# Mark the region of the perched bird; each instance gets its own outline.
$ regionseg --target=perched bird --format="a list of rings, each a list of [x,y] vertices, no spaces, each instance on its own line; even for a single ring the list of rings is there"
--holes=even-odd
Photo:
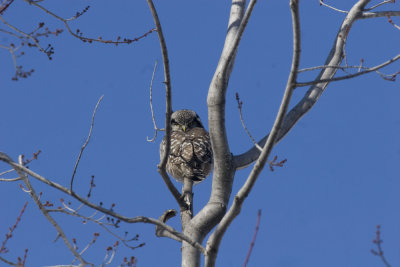
[[[199,116],[193,110],[177,110],[171,116],[171,140],[170,151],[166,167],[167,172],[174,177],[178,181],[182,183],[185,177],[192,179],[194,183],[198,183],[202,181],[210,174],[212,167],[212,153],[210,137],[200,120]],[[160,158],[163,158],[166,148],[166,137],[164,137],[160,145]]]

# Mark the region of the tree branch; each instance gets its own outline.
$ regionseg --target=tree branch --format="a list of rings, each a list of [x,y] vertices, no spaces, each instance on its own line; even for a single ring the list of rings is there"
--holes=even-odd
[[[150,34],[156,30],[154,29],[150,30],[138,37],[133,38],[133,39],[117,37],[117,40],[105,40],[101,37],[97,38],[91,38],[82,36],[82,32],[78,28],[75,33],[69,26],[69,22],[76,19],[86,13],[90,6],[87,6],[83,11],[79,12],[74,16],[70,18],[66,19],[59,16],[54,13],[48,9],[38,4],[39,1],[23,0],[26,2],[37,7],[46,13],[58,20],[62,22],[70,34],[76,38],[89,43],[95,42],[118,45],[119,44],[129,44],[133,42],[136,42],[146,37]]]
[[[17,166],[23,166],[22,157],[19,157],[19,165],[14,166],[10,164],[10,165],[14,167],[15,170],[18,174],[23,179],[24,183],[27,188],[30,195],[39,209],[47,220],[56,228],[58,235],[62,238],[64,242],[67,247],[72,253],[82,264],[94,266],[94,265],[89,263],[85,261],[82,257],[75,249],[69,241],[64,232],[57,222],[51,217],[43,206],[40,200],[30,182],[26,173],[24,172],[19,168]]]
[[[293,90],[295,89],[301,50],[300,45],[300,25],[298,5],[299,5],[299,0],[291,0],[290,4],[292,16],[293,32],[293,56],[291,69],[286,87],[281,103],[280,107],[270,134],[256,163],[246,181],[235,197],[232,205],[208,240],[206,248],[208,253],[205,266],[210,267],[215,266],[215,262],[217,255],[220,243],[224,234],[231,223],[240,212],[242,204],[247,197],[254,185],[259,175],[263,169],[267,161],[269,155],[276,141],[286,113],[289,105]]]
[[[400,59],[400,54],[399,54],[394,57],[374,67],[368,68],[363,71],[359,71],[359,72],[343,76],[331,78],[329,79],[324,79],[316,80],[308,82],[299,82],[297,83],[297,87],[301,87],[306,86],[313,85],[321,83],[331,82],[349,79],[353,78],[376,71],[390,64],[391,64]],[[339,67],[332,67],[335,68],[341,68]]]
[[[153,138],[150,139],[148,136],[146,139],[148,142],[153,142],[156,140],[157,134],[160,129],[157,126],[154,114],[152,99],[152,90],[155,73],[158,63],[158,62],[156,59],[152,75],[149,91],[149,98],[151,114],[154,128],[155,133],[154,134]]]
[[[230,75],[232,70],[238,46],[257,0],[251,0],[245,12],[245,0],[233,0],[232,3],[230,16],[228,24],[228,29],[223,50],[215,73],[210,85],[207,101],[210,135],[213,151],[214,171],[213,176],[211,197],[207,204],[192,220],[193,225],[196,225],[205,235],[219,222],[226,210],[230,197],[235,169],[232,169],[232,156],[230,151],[226,133],[225,120],[225,97]]]
[[[12,29],[23,36],[27,39],[30,40],[28,39],[32,40],[36,47],[42,52],[48,55],[49,59],[50,57],[49,52],[45,50],[45,49],[40,46],[38,40],[31,35],[26,33],[21,30],[10,24],[6,21],[4,19],[1,15],[0,17],[0,20],[8,27]]]
[[[255,244],[256,239],[258,232],[260,224],[261,216],[261,210],[258,210],[257,219],[256,225],[252,240],[247,254],[245,261],[243,265],[243,267],[246,267],[250,258],[253,248]]]
[[[8,164],[14,168],[21,177],[25,177],[21,174],[26,174],[31,176],[36,179],[50,186],[55,188],[64,193],[76,199],[87,206],[94,209],[127,223],[143,223],[152,224],[157,226],[162,227],[168,231],[172,234],[185,241],[191,245],[197,248],[203,253],[205,253],[205,248],[201,246],[198,242],[193,241],[191,238],[186,235],[181,233],[170,226],[156,219],[148,217],[143,216],[131,217],[129,218],[117,213],[110,209],[107,209],[103,207],[92,203],[80,196],[66,188],[58,184],[43,177],[22,165],[16,163],[6,154],[0,151],[0,160]]]
[[[162,53],[164,69],[164,75],[165,79],[164,83],[166,88],[166,107],[165,122],[165,126],[166,134],[165,132],[166,143],[164,156],[158,166],[158,171],[162,177],[166,185],[177,202],[181,208],[184,204],[180,197],[181,196],[178,190],[171,181],[171,180],[166,171],[166,166],[170,150],[170,143],[171,127],[170,123],[172,111],[171,88],[170,70],[169,65],[169,60],[168,53],[164,36],[162,30],[161,24],[156,10],[152,0],[147,0],[148,5],[152,14],[154,21],[155,22]]]
[[[311,86],[302,99],[289,111],[284,120],[276,141],[279,142],[308,111],[313,107],[336,73],[338,68],[328,68],[320,71],[315,80],[318,81],[325,81]],[[338,33],[334,41],[333,46],[324,64],[327,66],[339,66],[343,60],[344,56],[344,52],[343,50],[349,33],[352,26],[360,17],[365,7],[371,0],[359,0],[351,9],[343,21]],[[259,158],[260,153],[257,148],[253,147],[251,149],[244,153],[234,156],[234,164],[237,169],[244,168]],[[258,142],[258,144],[263,147],[269,135],[267,135]]]
[[[82,155],[84,151],[90,140],[94,126],[94,122],[96,114],[98,107],[104,96],[103,94],[99,99],[94,109],[92,116],[90,128],[88,136],[85,142],[81,148],[78,158],[75,164],[73,172],[70,183],[70,189],[72,193],[73,191],[73,184],[75,175]]]
[[[390,3],[395,3],[395,0],[386,0],[373,6],[365,10],[369,11],[374,9],[385,4]]]
[[[400,16],[400,11],[381,11],[377,12],[364,12],[360,14],[359,19],[363,19],[376,18],[380,17],[395,16]]]

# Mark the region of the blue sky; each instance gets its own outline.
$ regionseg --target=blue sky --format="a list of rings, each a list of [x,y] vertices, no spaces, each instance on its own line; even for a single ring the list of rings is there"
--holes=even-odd
[[[273,154],[288,160],[284,167],[262,173],[238,217],[228,230],[221,246],[216,266],[240,266],[244,261],[254,230],[258,209],[262,209],[261,225],[249,266],[384,266],[381,261],[370,253],[377,223],[382,226],[383,249],[388,260],[394,267],[400,263],[400,216],[398,208],[400,180],[400,112],[399,107],[400,91],[398,82],[386,82],[375,73],[351,80],[331,83],[315,106],[274,149]],[[79,166],[75,184],[80,194],[86,194],[91,174],[96,176],[92,202],[102,201],[105,206],[116,203],[115,211],[130,217],[141,215],[158,218],[165,210],[177,207],[157,172],[158,152],[161,134],[153,144],[146,141],[146,136],[154,136],[149,104],[149,85],[155,60],[162,61],[158,41],[155,32],[137,43],[117,46],[84,43],[65,32],[56,38],[51,37],[40,40],[44,47],[50,42],[55,49],[52,62],[34,48],[24,50],[26,55],[17,60],[27,69],[36,69],[30,78],[12,82],[13,70],[11,58],[6,50],[0,50],[0,114],[0,149],[16,159],[21,154],[30,155],[40,149],[39,160],[32,162],[29,168],[62,185],[68,185],[78,153],[88,134],[92,111],[99,97],[105,95],[98,111],[93,135]],[[235,96],[238,91],[243,102],[243,113],[248,128],[256,139],[260,139],[271,127],[286,83],[291,59],[291,22],[288,1],[258,1],[241,44],[230,82],[226,100],[228,138],[234,155],[246,151],[252,144],[241,126]],[[170,56],[174,109],[189,108],[195,110],[207,126],[207,91],[223,45],[230,5],[229,1],[204,0],[199,4],[177,1],[155,1],[163,28]],[[0,187],[0,237],[4,237],[25,202],[30,203],[13,237],[7,244],[10,252],[2,256],[14,261],[29,247],[27,266],[43,266],[70,263],[73,257],[60,240],[53,244],[56,232],[17,183],[2,183]],[[92,6],[87,13],[71,24],[73,29],[79,28],[86,36],[108,39],[139,36],[153,27],[153,21],[145,1],[84,1],[71,0],[54,2],[46,1],[42,4],[63,17],[70,17],[87,6]],[[345,15],[319,5],[317,0],[301,1],[302,41],[301,68],[322,65]],[[374,66],[399,53],[400,32],[387,22],[386,18],[358,21],[351,30],[346,49],[349,65],[357,65],[362,57],[366,66]],[[178,266],[180,262],[180,244],[168,239],[155,237],[153,225],[122,225],[120,233],[127,230],[131,236],[139,234],[144,247],[131,251],[121,246],[112,266],[117,266],[124,255],[138,257],[138,266]],[[100,264],[106,247],[116,242],[114,238],[92,223],[83,224],[79,219],[60,215],[55,217],[71,238],[75,236],[81,249],[89,242],[94,232],[101,232],[100,237],[85,255],[91,261]],[[3,16],[10,23],[30,32],[42,20],[50,29],[63,28],[62,24],[36,8],[16,0]],[[157,122],[162,128],[165,106],[162,68],[160,64],[154,80],[153,99]],[[208,201],[211,185],[211,177],[195,187],[195,213]],[[60,205],[59,199],[66,196],[33,180],[36,191],[43,191],[42,199]],[[250,172],[249,168],[237,172],[232,193],[237,192]],[[335,8],[347,9],[356,1],[334,0]],[[307,88],[296,88],[292,101],[292,106],[303,96]],[[400,3],[384,5],[379,10],[400,10]],[[313,78],[316,72],[299,75],[298,81],[307,81]],[[383,69],[386,74],[399,71],[399,63]],[[1,45],[15,42],[3,34],[0,39]],[[179,230],[178,217],[168,222]]]

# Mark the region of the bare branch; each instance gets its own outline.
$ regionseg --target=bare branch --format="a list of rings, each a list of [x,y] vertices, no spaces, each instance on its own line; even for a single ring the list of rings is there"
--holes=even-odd
[[[398,30],[400,30],[400,26],[394,23],[390,16],[388,15],[387,14],[388,22],[392,25]]]
[[[239,95],[240,94],[236,93],[236,98],[238,105],[239,114],[242,125],[242,126],[249,137],[253,143],[261,153],[262,149],[263,148],[259,146],[256,141],[251,134],[247,128],[244,122],[244,120],[242,114],[242,108],[243,102],[240,100]]]
[[[64,232],[57,222],[50,216],[40,201],[40,200],[30,182],[26,173],[27,172],[24,172],[19,168],[17,166],[23,166],[22,163],[22,157],[19,157],[19,164],[15,164],[16,166],[14,166],[8,162],[11,166],[13,166],[15,170],[23,180],[26,187],[28,188],[30,196],[31,196],[37,206],[48,221],[54,226],[57,231],[58,235],[62,238],[65,244],[75,257],[78,258],[81,263],[93,266],[95,265],[89,263],[84,260],[81,256],[74,248],[67,238]],[[4,156],[2,155],[0,154],[0,156]],[[3,160],[3,158],[0,159]]]
[[[13,182],[18,181],[23,179],[20,177],[16,177],[18,178],[8,178],[10,179],[4,178],[0,178],[0,182]]]
[[[3,253],[7,252],[6,245],[6,244],[10,238],[12,238],[14,232],[18,225],[21,220],[22,216],[24,213],[28,204],[26,201],[18,216],[13,226],[9,228],[9,232],[7,233],[5,238],[2,243],[0,249],[0,254]]]
[[[155,64],[152,75],[150,86],[150,106],[152,119],[155,133],[154,134],[153,138],[149,139],[149,137],[147,137],[147,141],[149,142],[153,142],[156,140],[157,134],[159,130],[156,123],[154,113],[152,101],[152,90],[154,77],[158,62],[157,60],[155,63]]]
[[[97,102],[92,115],[90,128],[88,136],[85,142],[81,148],[78,158],[75,164],[73,172],[70,183],[70,189],[72,193],[73,191],[73,184],[75,175],[80,161],[82,155],[85,149],[89,142],[93,131],[94,125],[95,116],[100,103],[102,100],[104,96],[105,95],[102,95]]]
[[[320,0],[319,2],[321,6],[322,5],[331,9],[338,12],[343,13],[348,13],[348,11],[342,10],[339,9],[329,5],[325,3],[324,4],[324,0]]]
[[[370,11],[378,7],[388,3],[395,3],[395,0],[384,0],[386,1],[382,1],[382,2],[375,5],[370,8],[367,8],[366,11]]]
[[[336,73],[338,69],[331,68],[320,70],[315,80],[322,81],[326,81],[311,86],[302,99],[287,113],[277,139],[278,143],[308,111],[313,107]],[[350,30],[353,25],[361,16],[365,7],[371,0],[359,0],[351,9],[343,21],[339,31],[334,42],[331,50],[326,60],[324,65],[329,66],[339,66],[343,60],[344,56],[343,50]],[[260,152],[254,147],[244,153],[236,156],[234,156],[234,163],[237,169],[244,168],[259,158]],[[262,146],[264,145],[269,135],[267,135],[257,143]]]
[[[116,223],[109,223],[101,221],[106,217],[104,215],[97,219],[93,218],[94,214],[91,216],[85,216],[81,214],[78,213],[78,209],[72,209],[68,207],[65,207],[65,203],[63,202],[65,209],[47,209],[48,212],[57,212],[65,214],[70,216],[74,216],[83,219],[85,222],[88,221],[92,222],[98,225],[120,241],[128,248],[133,250],[134,249],[141,247],[145,245],[145,243],[142,243],[136,246],[132,246],[127,243],[134,240],[138,240],[137,239],[138,236],[134,238],[129,240],[124,237],[119,236],[119,235],[114,232],[108,227],[106,226],[114,226],[115,228]],[[176,240],[176,236],[171,235],[167,237],[170,237]]]
[[[400,59],[400,54],[398,54],[398,55],[374,67],[368,68],[366,68],[366,70],[351,74],[343,76],[326,79],[314,80],[315,81],[305,82],[298,82],[297,85],[299,87],[307,86],[322,83],[338,81],[348,79],[354,78],[368,73],[376,71]]]
[[[148,31],[142,35],[138,37],[133,38],[133,39],[117,37],[116,41],[110,40],[104,40],[101,36],[97,38],[94,38],[84,37],[81,32],[78,28],[75,33],[70,27],[68,22],[75,19],[79,17],[83,14],[88,10],[89,6],[88,6],[81,12],[77,12],[77,14],[69,19],[65,19],[57,15],[51,11],[44,7],[38,4],[39,1],[25,0],[24,1],[39,8],[51,16],[62,22],[70,34],[75,37],[83,41],[83,42],[87,42],[90,43],[95,42],[118,45],[119,44],[129,44],[133,42],[136,42],[146,37],[150,34],[156,30],[152,29]]]
[[[181,196],[179,192],[172,182],[166,171],[165,167],[167,162],[170,150],[170,143],[171,127],[170,123],[172,111],[171,90],[171,84],[170,73],[169,60],[167,48],[160,21],[156,10],[152,0],[147,0],[148,5],[152,14],[154,22],[155,22],[160,44],[163,59],[165,84],[166,90],[166,105],[165,126],[166,134],[165,132],[166,143],[164,156],[158,166],[158,170],[168,188],[181,208],[183,207],[183,203],[180,196]]]
[[[232,0],[227,32],[223,49],[217,67],[210,85],[207,98],[209,127],[213,153],[214,172],[213,173],[211,197],[208,202],[190,222],[184,232],[187,231],[198,240],[202,240],[220,220],[226,211],[226,208],[229,202],[235,169],[232,168],[232,155],[229,148],[225,124],[225,98],[230,76],[233,68],[240,41],[256,3],[256,0],[251,0],[246,9],[246,0]],[[183,258],[194,259],[189,266],[198,266],[200,263],[200,259],[194,250],[190,247],[183,244],[182,250]],[[182,264],[185,264],[185,259]]]
[[[2,2],[0,6],[0,14],[1,16],[3,12],[12,4],[14,0],[9,0]]]
[[[254,247],[255,243],[259,228],[260,224],[261,216],[261,210],[258,210],[257,219],[256,225],[253,237],[247,254],[245,261],[243,265],[243,267],[246,267],[251,255],[253,247]]]
[[[298,0],[291,0],[290,5],[292,17],[293,33],[293,55],[291,68],[283,98],[270,134],[263,148],[261,154],[244,184],[234,198],[232,205],[208,240],[206,249],[209,255],[206,258],[206,266],[214,266],[219,246],[223,236],[229,226],[234,219],[240,212],[242,204],[249,194],[266,163],[269,155],[276,141],[291,99],[292,93],[296,86],[296,82],[297,74],[300,58],[301,45],[300,40],[300,22],[299,17]]]
[[[38,47],[40,51],[48,55],[49,58],[51,58],[51,55],[52,53],[46,49],[42,48],[39,44],[37,39],[31,35],[26,33],[12,25],[5,21],[3,17],[1,16],[0,15],[0,20],[7,26],[23,36],[28,39],[32,40],[36,47]]]
[[[205,248],[200,245],[199,243],[194,241],[189,237],[181,233],[170,226],[165,224],[160,221],[156,219],[143,216],[131,217],[132,218],[126,217],[115,212],[111,209],[107,209],[99,205],[94,204],[66,188],[43,177],[22,165],[16,163],[6,154],[0,151],[0,160],[7,163],[15,169],[20,176],[24,178],[24,173],[29,175],[38,180],[48,185],[53,187],[62,192],[71,196],[87,206],[99,211],[103,213],[118,219],[127,223],[146,223],[156,225],[164,228],[172,234],[185,241],[191,245],[197,248],[201,248],[202,253],[205,253]],[[45,211],[48,216],[48,212]],[[37,198],[38,202],[40,200]]]
[[[167,231],[163,228],[157,226],[156,229],[156,236],[161,237],[168,237],[173,239],[179,242],[182,242],[182,239],[180,239],[175,236],[170,234],[171,233]],[[171,218],[176,216],[177,212],[176,210],[172,209],[165,211],[158,219],[164,223],[165,223]]]
[[[373,249],[371,249],[371,253],[374,255],[379,257],[382,261],[386,267],[391,267],[391,266],[388,262],[384,256],[384,253],[381,245],[383,241],[382,240],[380,234],[381,234],[380,229],[380,225],[377,225],[376,228],[376,236],[373,242],[377,247],[378,251],[376,251]]]
[[[377,12],[364,12],[360,14],[359,19],[363,19],[376,18],[380,17],[395,16],[400,16],[400,11],[381,11]]]
[[[19,267],[18,264],[13,262],[9,261],[6,259],[2,257],[0,257],[0,261],[1,261],[11,266],[14,266]]]

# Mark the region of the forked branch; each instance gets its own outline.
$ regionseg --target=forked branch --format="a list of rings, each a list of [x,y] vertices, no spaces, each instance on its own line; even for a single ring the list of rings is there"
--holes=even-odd
[[[199,243],[194,241],[189,237],[181,233],[170,226],[156,219],[148,217],[143,216],[131,217],[127,217],[115,212],[111,209],[104,208],[103,206],[95,204],[82,197],[77,194],[72,192],[67,188],[45,178],[22,165],[15,162],[6,154],[0,151],[0,160],[8,164],[15,169],[19,176],[25,179],[25,175],[29,175],[38,180],[76,199],[80,202],[89,207],[127,223],[143,223],[152,224],[163,228],[167,231],[174,235],[178,238],[188,243],[197,248],[204,253],[205,249]]]
[[[308,111],[312,108],[328,85],[329,85],[340,66],[344,57],[344,47],[353,24],[359,19],[372,17],[383,16],[381,13],[365,12],[365,7],[371,0],[360,0],[354,4],[343,21],[332,47],[332,48],[323,66],[337,66],[324,69],[322,69],[315,79],[316,84],[312,85],[301,100],[287,113],[276,141],[279,142]],[[236,156],[234,156],[234,163],[236,168],[239,169],[247,166],[258,159],[260,153],[257,148],[254,147],[244,153]],[[382,67],[381,65],[387,65],[398,59],[396,55],[396,57],[374,68],[369,69],[368,72],[374,71]],[[264,146],[268,137],[268,134],[257,143],[261,146]],[[363,72],[359,72],[353,75],[358,76],[363,74]]]
[[[206,257],[206,266],[210,267],[215,266],[215,262],[219,246],[223,236],[229,226],[234,219],[240,212],[242,204],[249,194],[266,163],[269,155],[276,141],[291,99],[292,93],[296,86],[296,81],[300,58],[300,21],[299,17],[298,0],[291,0],[290,3],[292,17],[293,33],[293,55],[291,68],[285,91],[282,99],[281,104],[270,134],[256,163],[246,181],[234,198],[232,205],[208,240],[206,249],[208,253]]]

